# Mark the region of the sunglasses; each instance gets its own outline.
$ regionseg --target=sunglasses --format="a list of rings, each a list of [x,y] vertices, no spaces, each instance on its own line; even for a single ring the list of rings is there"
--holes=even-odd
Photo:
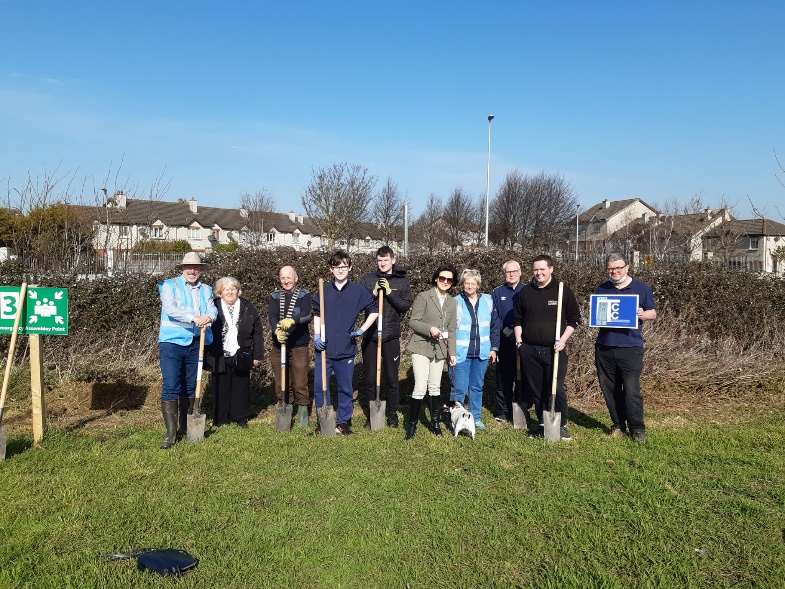
[[[437,277],[440,282],[453,283],[454,281],[455,280],[451,277],[441,276],[441,275]]]

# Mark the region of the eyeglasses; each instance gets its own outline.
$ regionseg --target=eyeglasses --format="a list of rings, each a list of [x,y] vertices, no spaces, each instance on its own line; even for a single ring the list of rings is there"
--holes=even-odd
[[[607,270],[610,273],[619,273],[627,267],[626,263],[625,265],[621,266],[612,267],[608,267]]]
[[[452,283],[454,282],[454,279],[452,277],[448,277],[439,275],[438,278],[439,282]]]
[[[339,269],[341,270],[350,268],[350,266],[346,265],[340,265],[336,266],[332,266],[333,269]]]
[[[505,274],[516,274],[521,272],[521,270],[520,269],[517,269],[513,270],[507,270],[506,269]]]

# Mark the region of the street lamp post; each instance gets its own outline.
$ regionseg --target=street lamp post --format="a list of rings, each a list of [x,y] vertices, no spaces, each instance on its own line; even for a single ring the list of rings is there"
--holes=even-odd
[[[579,231],[579,219],[580,205],[576,203],[576,222],[575,245],[575,260],[577,264],[578,258],[578,253]]]
[[[487,248],[489,244],[489,205],[490,183],[491,146],[491,136],[492,122],[495,117],[492,113],[487,116],[488,124],[488,147],[487,170],[486,192],[485,213],[485,247]]]

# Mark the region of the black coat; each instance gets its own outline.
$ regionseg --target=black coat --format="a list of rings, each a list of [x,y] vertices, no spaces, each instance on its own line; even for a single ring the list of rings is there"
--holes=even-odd
[[[262,360],[264,352],[261,318],[257,309],[250,301],[242,297],[239,299],[240,305],[240,314],[238,324],[238,343],[240,347],[236,355],[239,369],[244,359],[247,363],[251,360]],[[220,298],[215,298],[215,304],[218,311],[217,318],[212,324],[213,341],[209,349],[209,361],[206,354],[205,361],[208,369],[220,373],[225,372],[225,362],[222,337],[222,332],[225,321]]]
[[[391,293],[384,296],[383,323],[383,341],[401,338],[401,317],[410,309],[412,302],[411,286],[408,279],[406,269],[393,264],[392,274],[384,274],[377,270],[367,274],[362,278],[361,283],[367,289],[372,292],[377,281],[381,278],[386,278],[391,288]],[[377,337],[376,325],[369,327],[364,337],[375,342]]]

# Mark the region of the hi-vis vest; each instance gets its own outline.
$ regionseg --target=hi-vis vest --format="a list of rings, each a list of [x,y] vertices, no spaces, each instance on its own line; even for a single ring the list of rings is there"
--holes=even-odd
[[[199,287],[199,298],[200,302],[198,311],[193,308],[193,300],[190,287],[186,283],[185,278],[181,277],[165,280],[159,284],[159,294],[165,289],[170,290],[174,295],[178,308],[190,310],[199,315],[206,315],[208,301],[213,297],[212,288],[202,283]],[[184,322],[176,320],[167,315],[162,308],[161,312],[159,336],[158,341],[185,346],[190,345],[194,338],[199,336],[199,329],[193,322]],[[205,331],[205,345],[209,345],[212,341],[212,330],[208,327]]]
[[[458,363],[466,360],[470,343],[471,331],[471,315],[462,295],[455,296],[457,316],[456,343],[456,357]],[[490,331],[493,303],[491,295],[487,294],[481,294],[477,310],[477,316],[479,336],[479,359],[487,359],[491,350]]]

